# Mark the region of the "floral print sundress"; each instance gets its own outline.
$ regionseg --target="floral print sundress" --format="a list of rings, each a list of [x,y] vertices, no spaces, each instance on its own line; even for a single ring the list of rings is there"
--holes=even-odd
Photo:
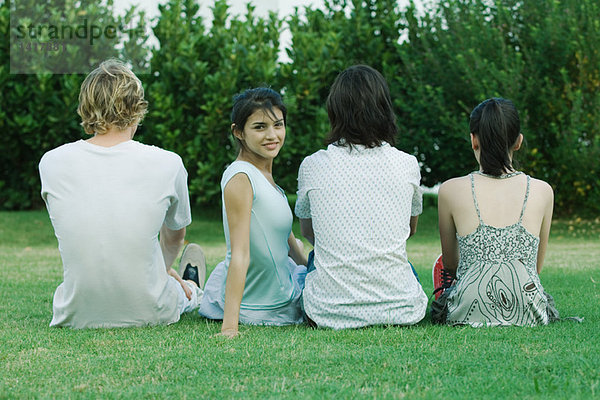
[[[527,175],[527,190],[518,222],[512,225],[500,228],[487,225],[482,221],[476,197],[473,174],[470,175],[472,194],[479,221],[479,225],[473,233],[463,236],[457,235],[459,250],[459,260],[456,283],[448,291],[446,323],[452,325],[470,325],[474,327],[508,325],[531,326],[548,324],[547,300],[536,269],[539,238],[529,233],[521,223],[528,199],[531,178]]]

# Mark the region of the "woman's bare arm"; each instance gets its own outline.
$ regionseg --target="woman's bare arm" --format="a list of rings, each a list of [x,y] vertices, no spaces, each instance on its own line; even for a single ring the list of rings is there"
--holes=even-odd
[[[443,184],[440,188],[438,194],[438,208],[439,230],[441,243],[443,264],[445,269],[454,274],[457,268],[459,259],[458,244],[456,237],[456,229],[452,213],[451,204],[452,189],[451,185]]]
[[[540,241],[538,249],[537,260],[537,270],[538,274],[541,272],[543,265],[547,247],[548,243],[553,211],[554,196],[552,188],[547,183],[544,186],[546,200],[546,204],[544,210],[544,215],[541,226],[539,235]]]
[[[231,248],[231,258],[226,278],[224,315],[221,332],[222,335],[232,338],[238,335],[239,313],[245,285],[245,281],[250,261],[250,224],[253,195],[252,187],[248,178],[245,174],[240,173],[231,178],[224,189],[224,200],[227,216]]]

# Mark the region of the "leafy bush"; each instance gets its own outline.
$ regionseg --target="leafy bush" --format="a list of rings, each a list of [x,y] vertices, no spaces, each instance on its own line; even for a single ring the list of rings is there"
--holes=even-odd
[[[528,145],[516,155],[525,171],[552,184],[555,190],[557,214],[596,213],[600,210],[599,199],[598,161],[600,154],[600,127],[598,123],[600,107],[600,56],[595,44],[599,43],[600,27],[595,19],[600,11],[600,6],[593,0],[577,0],[563,1],[541,0],[526,2],[507,0],[493,2],[480,0],[448,0],[430,9],[422,19],[418,17],[414,7],[409,7],[405,13],[410,41],[403,44],[404,72],[395,82],[401,89],[396,99],[400,114],[409,125],[412,143],[417,149],[425,170],[424,181],[430,185],[473,169],[476,165],[468,144],[468,115],[472,108],[486,98],[498,96],[512,99],[521,113],[522,129]]]
[[[354,0],[350,2],[339,1],[325,1],[324,10],[307,8],[295,12],[288,21],[292,37],[292,46],[287,51],[290,62],[281,65],[280,74],[290,117],[288,123],[288,135],[285,146],[276,161],[275,173],[280,174],[277,182],[289,191],[295,193],[297,186],[297,171],[303,158],[323,147],[324,141],[329,129],[329,124],[325,106],[330,87],[337,75],[346,68],[355,64],[369,64],[380,71],[393,77],[394,71],[387,67],[395,64],[394,60],[398,58],[394,50],[399,39],[398,21],[400,17],[395,1],[387,0],[372,0],[366,1]],[[352,13],[347,14],[348,7]]]
[[[61,21],[65,24],[76,24],[77,18],[82,15],[100,25],[126,25],[137,15],[131,10],[126,16],[115,18],[111,3],[106,8],[91,1],[81,1],[78,10],[67,7],[65,2],[41,2],[30,0],[23,0],[16,2],[0,2],[0,149],[0,209],[25,209],[41,207],[40,184],[37,166],[42,155],[47,151],[67,142],[74,141],[83,137],[79,118],[76,113],[79,89],[84,76],[75,74],[51,74],[42,68],[37,74],[10,74],[10,50],[10,16],[24,16],[25,24],[35,21]],[[102,42],[107,38],[99,39],[94,48],[94,55],[100,60],[114,56],[131,57],[138,65],[143,65],[145,54],[140,45],[144,43],[145,37],[136,37],[137,42],[127,42],[120,52]],[[69,48],[61,56],[61,63],[73,65],[83,61],[82,55],[75,49]],[[34,69],[44,65],[28,65]]]
[[[282,25],[273,12],[267,19],[255,17],[253,6],[248,6],[244,20],[233,18],[229,13],[226,1],[218,0],[214,2],[212,26],[208,31],[198,13],[199,7],[194,0],[173,0],[164,5],[159,6],[161,14],[154,31],[160,43],[160,50],[153,51],[151,68],[155,73],[147,91],[150,110],[145,123],[146,128],[142,137],[144,141],[162,146],[181,155],[189,174],[189,189],[197,205],[214,205],[220,202],[220,179],[226,165],[234,160],[237,154],[230,138],[230,114],[233,95],[245,89],[262,85],[274,85],[277,67],[279,35]]]
[[[297,168],[304,157],[321,148],[329,127],[324,104],[331,84],[339,72],[352,64],[363,63],[374,66],[387,78],[397,110],[400,133],[397,146],[419,158],[422,168],[423,183],[429,186],[477,168],[468,141],[468,115],[472,108],[487,97],[500,96],[513,99],[520,112],[527,145],[517,155],[523,170],[550,183],[555,187],[557,214],[595,215],[600,211],[600,187],[598,168],[600,152],[600,26],[596,21],[600,6],[595,0],[494,0],[450,0],[432,3],[421,13],[412,4],[400,11],[395,0],[326,0],[322,10],[309,7],[300,8],[286,20],[292,35],[292,45],[286,50],[290,61],[278,62],[279,35],[285,24],[272,13],[267,18],[257,18],[251,5],[243,16],[231,16],[226,0],[214,1],[211,27],[198,14],[199,7],[194,0],[171,0],[160,8],[161,14],[153,29],[161,48],[152,50],[150,63],[153,74],[142,76],[150,103],[150,112],[139,131],[140,139],[180,153],[189,172],[190,193],[196,205],[217,205],[220,200],[220,177],[225,167],[237,154],[230,136],[230,109],[233,95],[247,88],[266,84],[282,92],[289,111],[287,142],[275,163],[276,181],[290,193],[295,193]],[[1,154],[0,209],[25,209],[39,206],[37,163],[44,151],[82,136],[75,110],[81,75],[9,75],[9,6],[0,0],[0,107]],[[148,63],[143,37],[128,42],[116,53],[138,66]],[[81,9],[107,23],[121,20],[112,16],[112,2],[103,7],[88,0],[80,2]],[[73,16],[72,6],[27,1],[30,7]],[[132,10],[125,18],[131,21],[135,14]]]

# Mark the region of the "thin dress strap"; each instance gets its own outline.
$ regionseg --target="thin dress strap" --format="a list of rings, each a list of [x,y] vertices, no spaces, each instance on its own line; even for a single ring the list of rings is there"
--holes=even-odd
[[[481,218],[480,211],[478,207],[478,205],[475,193],[474,176],[472,173],[468,176],[470,176],[472,193],[474,204],[477,214],[480,224],[484,223],[483,222]]]
[[[526,206],[528,198],[530,186],[530,179],[529,175],[526,175],[527,179],[527,184],[525,196],[522,209],[521,212],[518,223],[521,223]]]

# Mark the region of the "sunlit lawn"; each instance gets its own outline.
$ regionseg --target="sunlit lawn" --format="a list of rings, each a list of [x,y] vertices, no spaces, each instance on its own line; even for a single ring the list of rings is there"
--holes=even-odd
[[[219,324],[209,322],[196,315],[185,315],[179,323],[167,327],[97,330],[50,329],[52,293],[62,279],[62,269],[55,238],[45,211],[0,214],[0,345],[1,353],[0,398],[232,398],[360,397],[377,398],[589,398],[600,395],[599,297],[600,221],[559,221],[554,224],[546,264],[541,279],[544,286],[555,298],[561,314],[586,317],[584,323],[562,322],[546,327],[480,329],[431,326],[428,317],[415,327],[376,327],[346,331],[314,330],[304,326],[282,328],[242,327],[243,336],[230,341],[214,336],[219,330]],[[409,240],[409,254],[427,294],[432,292],[430,267],[440,250],[437,234],[435,209],[429,207],[421,218],[417,235]],[[188,240],[202,244],[211,268],[224,257],[225,248],[219,211],[196,216],[188,232]]]

